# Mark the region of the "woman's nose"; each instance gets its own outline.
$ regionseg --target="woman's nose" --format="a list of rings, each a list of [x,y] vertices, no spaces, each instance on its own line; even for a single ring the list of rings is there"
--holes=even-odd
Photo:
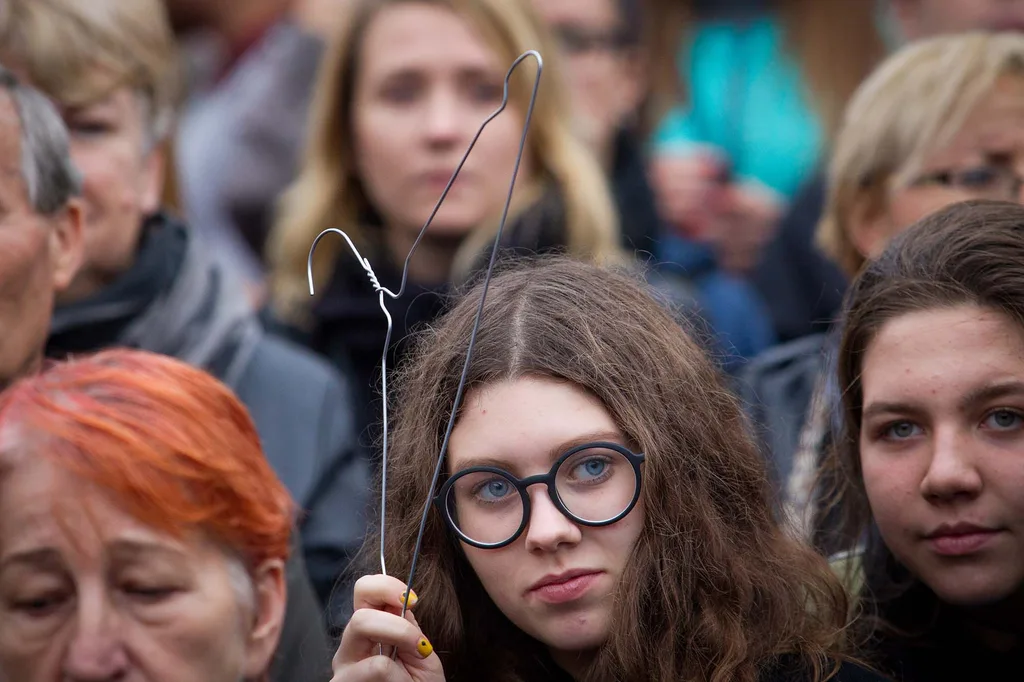
[[[980,493],[983,483],[980,473],[975,465],[973,448],[976,446],[971,437],[956,430],[938,428],[935,433],[932,443],[932,456],[927,470],[921,484],[921,490],[924,496],[936,502],[972,497]]]
[[[531,507],[530,516],[525,533],[527,549],[531,551],[553,551],[563,546],[570,546],[579,543],[582,537],[582,532],[579,526],[563,514],[550,499],[546,489],[539,485],[536,489],[530,490]]]
[[[444,90],[437,90],[428,100],[421,123],[424,132],[431,146],[452,146],[460,143],[471,126],[467,121],[464,104],[460,102],[455,93]]]
[[[70,682],[114,682],[127,678],[129,661],[120,630],[118,615],[113,607],[104,598],[80,599],[73,632],[67,647],[63,662],[63,675]]]

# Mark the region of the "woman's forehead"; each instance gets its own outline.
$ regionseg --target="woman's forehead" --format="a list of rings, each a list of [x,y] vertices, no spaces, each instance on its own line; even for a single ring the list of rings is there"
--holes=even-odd
[[[446,7],[408,2],[382,8],[369,24],[362,39],[360,67],[366,77],[384,77],[391,73],[407,71],[424,72],[458,72],[475,69],[503,74],[504,68],[497,50],[485,40],[479,28],[464,17]]]
[[[197,548],[189,540],[175,538],[145,524],[117,505],[109,493],[59,466],[44,456],[26,457],[9,466],[0,482],[0,557],[46,547],[65,553],[105,554],[116,550],[122,554],[132,549],[145,553],[186,554]]]
[[[597,398],[574,384],[549,378],[523,377],[518,379],[500,382],[476,389],[467,394],[459,421],[452,433],[449,454],[449,468],[453,470],[465,468],[469,462],[488,460],[492,463],[503,462],[514,467],[545,468],[566,450],[578,444],[602,440],[622,441],[622,434],[611,414]]]
[[[925,152],[926,159],[934,161],[970,154],[993,152],[1004,152],[1010,149],[1024,152],[1024,77],[1017,75],[1006,75],[1000,77],[989,91],[980,96],[969,110],[958,129],[945,137]]]

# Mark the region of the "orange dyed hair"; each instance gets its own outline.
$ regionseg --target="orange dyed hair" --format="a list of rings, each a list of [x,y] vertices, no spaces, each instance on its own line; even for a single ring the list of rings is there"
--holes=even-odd
[[[112,350],[51,366],[38,375],[20,380],[0,396],[0,452],[31,447],[31,456],[48,456],[54,464],[103,489],[123,510],[141,522],[178,538],[197,530],[240,557],[251,571],[266,559],[287,559],[294,514],[294,502],[265,459],[256,430],[247,410],[227,387],[206,373],[174,359],[142,351]]]

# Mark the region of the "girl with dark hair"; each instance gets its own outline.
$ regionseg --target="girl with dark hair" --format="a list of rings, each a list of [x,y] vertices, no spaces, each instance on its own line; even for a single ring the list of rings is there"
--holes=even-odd
[[[480,299],[480,288],[471,289],[437,325],[420,336],[411,360],[400,372],[390,444],[384,557],[390,575],[408,576],[424,502],[432,498],[409,615],[398,616],[407,587],[399,578],[369,574],[355,583],[355,610],[335,658],[335,680],[509,680],[707,680],[713,682],[879,680],[872,672],[843,661],[841,643],[846,611],[845,593],[823,558],[786,534],[773,517],[764,463],[748,434],[741,409],[699,347],[633,277],[567,259],[504,270],[490,283],[466,385],[438,488],[431,490],[431,475],[440,451]],[[380,536],[365,543],[363,567],[378,572]]]
[[[863,271],[848,293],[846,317],[838,360],[838,378],[843,400],[843,432],[826,462],[821,476],[832,485],[828,515],[839,524],[837,545],[845,551],[837,563],[850,586],[859,589],[859,635],[873,647],[879,666],[903,682],[1002,679],[1018,674],[1024,661],[1024,356],[1024,207],[1010,202],[976,201],[956,204],[920,221]]]

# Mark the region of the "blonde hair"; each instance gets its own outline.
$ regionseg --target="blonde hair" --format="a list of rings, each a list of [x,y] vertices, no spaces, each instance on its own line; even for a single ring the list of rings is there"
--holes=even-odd
[[[603,172],[595,158],[574,135],[557,62],[556,50],[527,2],[503,0],[363,0],[354,4],[343,31],[333,39],[323,62],[312,107],[309,136],[300,175],[282,198],[278,219],[269,237],[267,257],[271,264],[271,294],[276,313],[289,322],[300,323],[307,317],[311,303],[307,288],[307,255],[312,242],[324,228],[342,228],[363,248],[371,243],[360,220],[373,208],[357,177],[351,134],[352,89],[360,55],[362,35],[381,9],[392,4],[420,2],[447,8],[474,24],[509,64],[524,51],[536,48],[544,57],[544,71],[531,125],[529,150],[537,170],[534,178],[520,177],[516,189],[518,209],[540,196],[543,184],[555,184],[565,200],[567,248],[573,256],[601,260],[619,257],[617,216]],[[497,220],[482,223],[463,243],[455,260],[456,270],[463,269],[496,232]],[[321,292],[332,274],[342,245],[341,240],[325,240],[319,247],[313,277]],[[510,105],[525,113],[535,72],[528,61],[513,76],[509,93]]]
[[[850,239],[851,217],[857,209],[878,210],[884,200],[882,190],[890,180],[903,187],[912,180],[928,154],[948,143],[959,131],[968,115],[993,88],[1001,75],[1024,75],[1024,36],[1013,34],[969,33],[931,38],[910,44],[892,55],[861,85],[847,107],[837,139],[828,172],[829,189],[824,213],[817,229],[817,243],[851,277],[861,269],[865,259]]]
[[[164,5],[160,0],[3,0],[0,4],[0,56],[26,71],[33,85],[64,107],[86,106],[125,86],[139,93],[146,108],[148,144],[155,145],[169,134],[181,91],[181,77],[176,46]]]

